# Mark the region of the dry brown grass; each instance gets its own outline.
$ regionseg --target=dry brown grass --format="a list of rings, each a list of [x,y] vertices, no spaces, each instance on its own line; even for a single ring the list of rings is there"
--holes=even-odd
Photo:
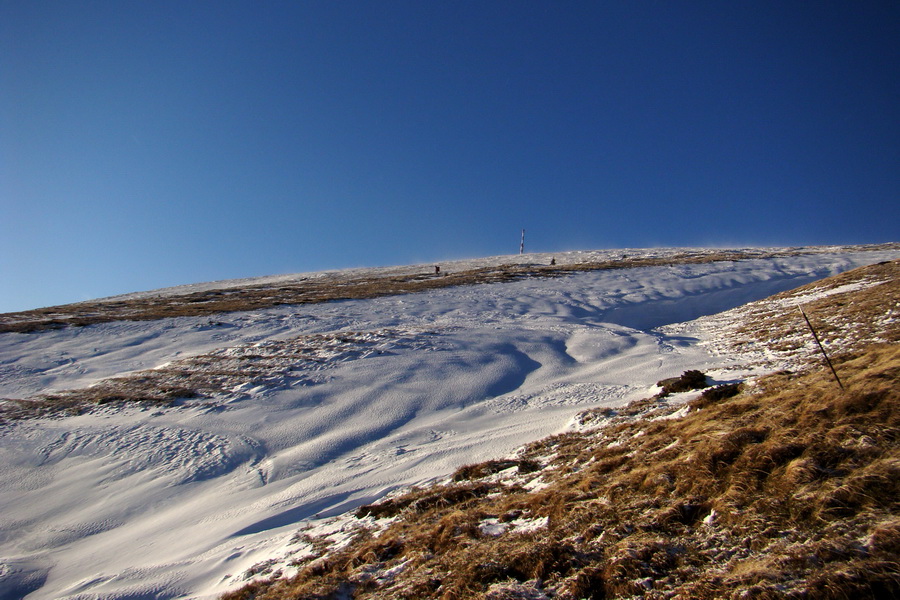
[[[505,598],[885,598],[900,595],[900,403],[900,344],[885,344],[842,358],[848,392],[841,393],[823,371],[774,375],[763,380],[753,393],[708,394],[692,403],[693,410],[681,419],[651,420],[674,409],[659,402],[609,415],[609,425],[589,433],[568,433],[531,444],[514,459],[464,467],[448,484],[410,492],[358,510],[358,516],[396,519],[381,531],[361,528],[354,544],[304,560],[296,578],[258,581],[224,598],[417,598],[426,599]],[[488,519],[509,524],[546,517],[544,527],[489,535],[481,525]],[[528,482],[538,477],[547,487],[529,489]]]
[[[833,357],[847,390],[842,392],[818,362],[800,372],[781,371],[749,384],[731,384],[709,388],[689,404],[690,412],[682,418],[657,419],[675,413],[663,394],[619,409],[600,409],[582,414],[582,424],[604,424],[589,432],[570,432],[529,444],[516,458],[463,466],[446,485],[415,490],[360,509],[357,514],[368,519],[392,519],[379,527],[361,523],[354,543],[333,552],[323,543],[312,557],[298,561],[301,569],[295,578],[259,580],[225,598],[281,599],[286,598],[563,598],[884,598],[900,596],[900,347],[894,334],[899,264],[895,262],[865,268],[764,301],[746,313],[741,335],[783,343],[784,335],[810,336],[801,329],[791,333],[782,302],[808,301],[810,294],[865,281],[879,285],[825,296],[806,304],[814,314],[829,315],[834,328],[822,328],[828,346],[846,351]],[[546,526],[491,535],[483,528],[485,522],[513,524],[546,518]],[[697,373],[685,378],[701,383]]]
[[[362,299],[417,292],[455,286],[509,281],[529,277],[554,277],[584,271],[679,264],[691,264],[793,255],[827,250],[806,248],[775,251],[759,251],[753,250],[708,252],[690,251],[662,258],[627,258],[611,261],[546,266],[513,264],[467,270],[443,275],[421,274],[398,276],[346,278],[342,277],[314,279],[288,284],[250,286],[242,288],[213,290],[176,296],[164,296],[129,300],[79,303],[0,315],[0,332],[17,332],[24,333],[71,326],[78,326],[122,320],[154,320],[171,317],[194,316],[208,316],[220,313],[262,309],[282,305],[298,305],[348,299]],[[876,250],[897,248],[897,243],[841,248],[845,250]]]
[[[733,340],[731,349],[738,353],[763,347],[776,356],[809,364],[821,361],[821,355],[798,308],[802,306],[827,350],[834,353],[849,352],[873,341],[894,343],[900,340],[900,259],[859,268],[776,295],[766,300],[752,303],[730,312],[738,313],[737,327],[726,327]]]
[[[123,402],[167,406],[179,401],[192,399],[197,402],[215,403],[242,396],[238,389],[264,385],[275,388],[290,385],[308,385],[316,383],[317,372],[330,368],[339,361],[379,352],[382,344],[427,347],[430,337],[419,334],[409,335],[404,331],[388,329],[376,331],[302,335],[291,339],[240,345],[170,362],[165,366],[102,380],[91,386],[43,394],[23,400],[0,399],[0,422],[58,414],[76,414],[92,406]]]

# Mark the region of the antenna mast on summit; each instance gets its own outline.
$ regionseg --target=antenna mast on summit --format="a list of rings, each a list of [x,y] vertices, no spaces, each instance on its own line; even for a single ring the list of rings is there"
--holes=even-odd
[[[520,250],[520,255],[525,253],[524,252],[524,251],[525,229],[522,229],[521,235]]]

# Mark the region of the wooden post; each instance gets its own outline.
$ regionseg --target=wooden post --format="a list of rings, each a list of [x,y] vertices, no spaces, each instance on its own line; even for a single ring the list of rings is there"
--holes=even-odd
[[[807,324],[824,358],[834,377],[842,391],[845,389],[840,379],[818,336],[806,314],[800,306],[797,307]]]

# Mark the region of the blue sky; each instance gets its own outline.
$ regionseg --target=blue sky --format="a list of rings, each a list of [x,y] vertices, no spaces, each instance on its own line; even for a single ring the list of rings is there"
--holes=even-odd
[[[19,310],[183,283],[344,267],[404,264],[518,252],[519,230],[528,229],[528,251],[660,246],[791,245],[900,241],[900,2],[508,1],[99,1],[0,0],[0,311]]]

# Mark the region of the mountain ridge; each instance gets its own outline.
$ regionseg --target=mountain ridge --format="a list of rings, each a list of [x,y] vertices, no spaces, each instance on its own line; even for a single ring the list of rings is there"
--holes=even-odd
[[[121,600],[127,598],[212,599],[278,567],[287,575],[298,530],[312,536],[341,524],[328,521],[405,489],[443,480],[465,465],[504,460],[526,443],[591,425],[587,415],[626,414],[628,404],[659,392],[654,383],[699,368],[715,382],[726,383],[796,362],[796,350],[809,350],[787,323],[773,326],[784,335],[784,357],[743,345],[747,355],[772,359],[756,368],[736,358],[732,325],[741,317],[740,307],[716,320],[720,310],[862,266],[899,258],[900,250],[864,252],[843,251],[624,269],[597,269],[556,277],[525,276],[485,285],[466,285],[364,299],[277,306],[260,310],[142,321],[116,321],[22,333],[0,333],[0,397],[21,399],[4,406],[74,391],[98,396],[75,410],[10,419],[0,425],[0,588],[34,600]],[[172,385],[171,398],[115,398],[119,384],[142,393]],[[539,528],[538,519],[510,517],[512,525],[485,523],[485,531]],[[787,299],[782,312],[800,298],[842,299],[850,281],[837,293],[815,291]],[[890,289],[873,274],[866,290],[890,299]],[[867,330],[849,312],[843,322],[864,334]],[[679,325],[679,319],[710,315]]]
[[[149,320],[185,316],[210,316],[222,313],[253,310],[288,304],[303,304],[404,294],[456,286],[510,281],[527,277],[553,277],[588,271],[780,257],[830,252],[860,252],[899,249],[900,243],[854,246],[832,246],[785,248],[615,250],[602,252],[516,255],[471,261],[452,261],[448,264],[463,269],[438,272],[429,271],[424,265],[362,269],[225,281],[116,296],[66,305],[0,314],[0,332],[31,332],[68,326],[79,326],[119,320]]]

